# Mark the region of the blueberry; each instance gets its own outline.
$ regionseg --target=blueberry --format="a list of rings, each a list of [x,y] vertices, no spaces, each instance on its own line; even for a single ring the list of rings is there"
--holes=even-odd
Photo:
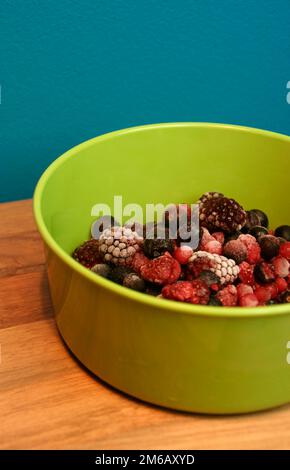
[[[262,210],[256,209],[254,209],[250,212],[255,212],[259,219],[259,223],[255,225],[260,225],[264,227],[268,228],[269,224],[269,221],[267,216]]]
[[[275,236],[283,238],[288,241],[290,241],[290,226],[288,225],[284,225],[277,227],[274,233],[275,235]]]
[[[115,266],[117,267],[112,267],[111,271],[109,274],[108,278],[114,282],[122,285],[125,277],[129,274],[132,273],[132,269],[128,268],[130,267],[122,266]]]
[[[142,292],[145,290],[145,284],[144,280],[139,277],[136,273],[130,273],[126,275],[123,281],[123,286],[124,286],[131,289]]]
[[[280,244],[279,240],[275,237],[271,235],[263,235],[259,240],[259,244],[261,249],[261,253],[262,257],[266,260],[270,260],[276,256],[277,256],[279,252]]]
[[[260,218],[254,209],[249,211],[246,211],[246,220],[245,224],[242,228],[241,231],[244,233],[248,233],[251,228],[258,225],[262,225],[260,223]]]
[[[258,240],[261,236],[269,234],[267,228],[258,225],[253,227],[249,230],[249,234],[253,236]]]

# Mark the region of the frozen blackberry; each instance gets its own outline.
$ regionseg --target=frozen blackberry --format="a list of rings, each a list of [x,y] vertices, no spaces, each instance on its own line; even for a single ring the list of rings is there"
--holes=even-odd
[[[288,225],[283,225],[276,228],[274,234],[276,237],[280,237],[286,240],[286,241],[290,241],[290,226]]]
[[[143,250],[145,255],[150,258],[154,258],[158,257],[162,255],[167,251],[172,254],[174,250],[174,241],[170,239],[145,239],[144,242],[143,246]]]
[[[224,197],[224,194],[217,192],[206,192],[201,196],[197,202],[199,204],[200,208],[202,207],[204,203],[211,199],[220,197]]]
[[[117,265],[123,265],[130,266],[134,256],[140,249],[143,244],[143,238],[129,228],[116,226],[105,230],[101,233],[99,240],[99,252],[104,262],[111,263]]]
[[[94,239],[90,239],[82,244],[82,245],[75,249],[72,255],[73,258],[85,267],[90,268],[99,262],[100,262],[99,247],[99,241]]]
[[[137,274],[132,272],[126,275],[123,280],[123,286],[131,289],[134,290],[142,292],[145,290],[145,285],[146,287],[144,280],[137,275]]]
[[[92,267],[91,270],[92,271],[97,274],[103,277],[107,278],[110,276],[112,269],[112,268],[110,265],[102,263],[98,264],[97,264]]]
[[[260,240],[258,239],[263,236],[268,234],[268,232],[267,228],[263,227],[264,226],[260,226],[256,225],[258,226],[253,226],[249,231],[248,233],[256,238],[256,240]]]
[[[98,240],[99,239],[102,232],[106,229],[110,228],[114,226],[118,226],[119,224],[113,216],[105,215],[96,220],[92,225],[91,230],[91,234],[93,238]]]
[[[216,197],[209,199],[200,206],[200,223],[210,231],[215,231],[222,230],[229,233],[239,231],[244,225],[246,221],[246,213],[244,210],[235,200],[224,197]]]
[[[125,266],[115,266],[117,267],[112,267],[111,271],[109,274],[108,278],[112,281],[114,282],[122,285],[125,278],[125,277],[133,272],[129,267]]]
[[[275,237],[271,235],[264,235],[266,236],[262,236],[259,240],[259,244],[261,249],[261,256],[266,260],[270,260],[276,256],[278,255],[280,247],[280,240]]]

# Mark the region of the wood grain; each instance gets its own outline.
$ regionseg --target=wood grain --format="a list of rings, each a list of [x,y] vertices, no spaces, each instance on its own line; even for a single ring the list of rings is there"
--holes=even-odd
[[[241,416],[223,417],[195,415],[171,411],[146,404],[131,398],[109,387],[86,371],[70,353],[63,343],[55,327],[44,266],[43,254],[33,220],[30,200],[0,205],[0,220],[7,220],[8,234],[2,227],[0,231],[0,253],[10,253],[5,260],[5,268],[0,279],[0,337],[1,353],[0,376],[0,449],[208,449],[290,449],[290,406],[285,406],[271,411]],[[36,242],[39,249],[38,255],[33,258]],[[13,254],[13,245],[18,247],[17,258]],[[24,254],[20,249],[25,245]]]

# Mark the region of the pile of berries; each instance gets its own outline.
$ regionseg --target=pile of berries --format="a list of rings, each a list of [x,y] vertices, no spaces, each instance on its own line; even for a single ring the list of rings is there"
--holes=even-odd
[[[181,211],[177,212],[177,232],[173,240],[168,227],[171,216],[170,212],[164,214],[165,225],[164,238],[157,237],[158,224],[151,223],[150,238],[145,226],[140,228],[140,224],[120,227],[116,222],[114,226],[99,224],[102,229],[98,238],[92,238],[73,251],[73,258],[93,272],[128,288],[166,299],[195,304],[218,306],[234,306],[251,307],[290,302],[290,225],[278,226],[274,231],[269,229],[268,217],[263,211],[256,209],[247,211],[236,201],[217,192],[209,192],[202,195],[197,202],[199,206],[200,229],[198,233],[199,243],[195,250],[180,238],[181,224]],[[182,204],[182,210],[186,215],[184,224],[189,224],[190,205]]]

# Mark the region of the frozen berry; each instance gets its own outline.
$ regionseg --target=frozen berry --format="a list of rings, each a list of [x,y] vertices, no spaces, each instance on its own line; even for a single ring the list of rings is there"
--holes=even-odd
[[[286,258],[285,258],[281,256],[276,256],[272,261],[272,263],[275,275],[278,277],[284,278],[288,276],[289,272],[289,263]]]
[[[201,227],[200,231],[200,235],[199,250],[205,250],[205,246],[211,241],[216,241],[215,237],[212,235],[210,233],[205,227]]]
[[[254,226],[249,230],[249,234],[253,236],[254,236],[258,241],[260,237],[268,234],[268,229],[262,226]]]
[[[221,230],[229,232],[239,231],[245,223],[246,217],[246,213],[244,210],[235,200],[224,197],[215,197],[204,202],[200,207],[200,221],[201,225],[212,231]]]
[[[237,264],[239,264],[245,260],[246,260],[247,256],[247,250],[245,245],[239,240],[231,240],[226,243],[223,248],[223,255],[234,260]]]
[[[224,195],[224,194],[217,192],[206,192],[201,196],[197,202],[199,204],[200,208],[202,207],[204,203],[205,203],[209,200],[214,198],[223,197]]]
[[[279,252],[280,246],[279,240],[275,237],[271,235],[264,235],[266,236],[262,236],[259,240],[259,244],[261,249],[261,256],[266,260],[270,260],[276,256],[277,256]]]
[[[114,217],[110,215],[104,215],[97,219],[92,225],[91,229],[91,233],[92,237],[98,240],[99,239],[101,234],[104,230],[109,228],[110,229],[114,226],[118,226],[119,224],[117,220]]]
[[[246,211],[246,221],[242,229],[243,234],[244,233],[248,233],[251,228],[260,224],[260,219],[257,214],[254,210],[249,210],[251,211]]]
[[[96,264],[101,262],[100,256],[99,253],[99,241],[95,239],[90,239],[74,250],[73,255],[72,255],[74,259],[84,266],[90,269],[91,268]]]
[[[223,306],[233,306],[237,305],[238,298],[237,291],[236,287],[231,284],[225,287],[216,294],[216,298],[221,302]]]
[[[241,283],[236,286],[237,290],[238,298],[242,297],[244,295],[248,294],[253,293],[253,289],[250,285]]]
[[[275,280],[275,284],[278,290],[278,292],[279,294],[287,290],[288,284],[286,280],[286,279],[280,277]]]
[[[174,241],[171,239],[161,239],[157,238],[153,239],[148,238],[144,240],[143,249],[145,255],[150,258],[156,258],[164,254],[166,251],[172,254],[174,250]]]
[[[165,254],[148,262],[140,267],[140,273],[141,277],[147,281],[156,283],[162,285],[169,283],[173,283],[178,280],[181,273],[181,268],[179,263],[167,251]]]
[[[129,228],[116,226],[105,230],[101,233],[99,240],[99,253],[105,262],[120,265],[124,265],[131,266],[135,253],[139,251],[143,243],[143,238]]]
[[[225,236],[224,243],[227,243],[229,241],[238,239],[242,232],[241,231],[238,231],[228,234],[226,232]]]
[[[145,284],[144,280],[139,277],[136,273],[130,273],[126,275],[123,280],[123,286],[128,288],[142,292],[145,290]]]
[[[251,265],[245,261],[243,261],[239,266],[240,271],[239,274],[239,278],[242,283],[247,284],[251,286],[254,285],[255,280],[254,279],[254,267],[255,266]]]
[[[284,238],[286,240],[290,242],[290,226],[288,225],[284,225],[277,227],[274,233],[275,236],[278,237]]]
[[[91,269],[93,272],[103,277],[107,278],[109,277],[112,270],[112,268],[110,265],[102,263],[98,264],[95,264]]]
[[[198,279],[199,279],[206,283],[206,285],[212,289],[213,290],[218,290],[220,283],[220,278],[213,272],[209,270],[205,270],[200,273]]]
[[[132,269],[126,266],[114,266],[116,267],[112,267],[111,271],[109,274],[108,278],[112,281],[114,282],[122,285],[125,277],[129,274],[132,273]]]
[[[137,252],[134,256],[132,262],[132,269],[138,273],[140,273],[140,268],[144,265],[149,263],[150,261],[144,254],[143,252]]]
[[[268,228],[269,224],[269,221],[267,215],[262,210],[258,209],[253,209],[250,211],[256,213],[259,219],[259,223],[255,224],[256,225],[260,225],[264,227]]]
[[[288,290],[282,294],[281,298],[281,302],[284,303],[290,303],[290,290]]]
[[[185,302],[191,302],[191,301],[193,294],[193,287],[191,282],[189,281],[178,281],[177,283],[171,284],[166,285],[162,290],[162,296],[167,299]]]
[[[176,260],[181,264],[187,264],[188,261],[191,256],[192,256],[193,252],[192,248],[186,245],[183,246],[175,248],[173,255]]]
[[[271,290],[263,286],[262,286],[255,288],[255,294],[260,304],[264,304],[270,300],[271,298]]]
[[[213,241],[210,241],[205,245],[204,250],[210,253],[215,254],[221,254],[222,252],[222,245],[219,241],[215,240],[211,240]]]
[[[290,260],[290,241],[289,243],[288,241],[279,246],[281,247],[279,249],[279,254],[284,257],[288,260]]]
[[[234,260],[225,257],[217,254],[212,254],[205,251],[198,251],[193,253],[191,257],[187,266],[188,274],[192,273],[194,276],[198,277],[201,272],[205,270],[209,270],[215,273],[220,279],[221,284],[230,283],[234,282],[239,272],[239,268],[236,264]]]
[[[263,283],[261,284],[269,283],[275,280],[275,276],[273,270],[270,265],[263,261],[259,263],[254,267],[254,274],[255,278],[257,281]]]
[[[225,238],[225,234],[223,232],[219,231],[217,232],[212,233],[212,237],[213,237],[222,245],[224,244]]]
[[[193,294],[191,298],[191,303],[196,304],[206,305],[208,303],[210,295],[210,291],[208,287],[204,281],[200,280],[193,280],[192,283],[193,290]]]
[[[256,264],[260,259],[261,254],[261,250],[259,245],[255,238],[251,235],[247,234],[241,234],[238,239],[239,241],[243,243],[246,248],[247,252],[247,254],[246,261],[250,264]]]
[[[209,300],[208,305],[215,306],[222,306],[222,302],[215,296],[217,295],[211,295]]]
[[[243,307],[254,307],[258,305],[260,303],[255,295],[256,294],[246,294],[239,299],[239,305]]]
[[[145,290],[146,294],[153,296],[159,296],[161,294],[162,286],[157,285],[152,283],[146,283],[146,287]]]

